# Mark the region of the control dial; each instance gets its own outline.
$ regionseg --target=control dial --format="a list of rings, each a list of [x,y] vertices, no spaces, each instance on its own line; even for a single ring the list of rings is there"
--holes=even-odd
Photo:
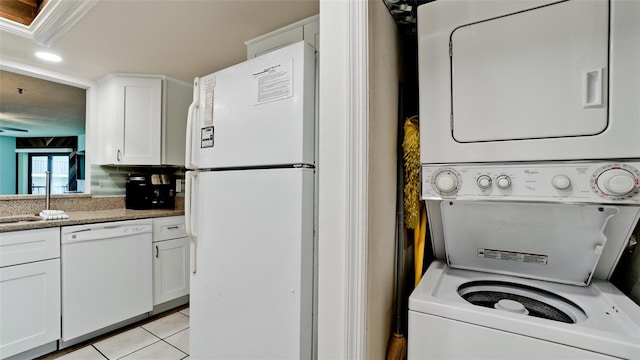
[[[557,175],[552,178],[551,182],[553,187],[559,190],[564,190],[568,188],[571,184],[570,178],[565,175]]]
[[[492,180],[490,176],[486,175],[479,175],[476,180],[478,187],[482,189],[486,189],[490,188],[492,184]]]
[[[450,193],[455,192],[458,188],[459,182],[457,174],[450,170],[442,170],[435,175],[433,179],[433,185],[438,192],[443,193]]]
[[[498,188],[503,189],[507,189],[511,187],[511,180],[509,176],[505,175],[501,175],[496,178],[496,184]]]
[[[603,194],[614,196],[624,196],[634,191],[637,185],[637,181],[634,174],[624,169],[614,168],[602,172],[598,177],[597,182],[597,186]]]

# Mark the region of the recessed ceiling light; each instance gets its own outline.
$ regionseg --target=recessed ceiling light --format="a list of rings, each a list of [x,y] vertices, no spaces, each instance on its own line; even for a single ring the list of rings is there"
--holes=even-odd
[[[35,54],[37,57],[46,61],[55,62],[61,62],[62,60],[63,59],[59,56],[52,53],[44,52],[36,52]]]

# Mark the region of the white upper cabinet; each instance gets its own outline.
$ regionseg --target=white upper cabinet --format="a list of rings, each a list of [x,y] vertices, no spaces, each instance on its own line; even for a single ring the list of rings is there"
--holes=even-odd
[[[190,84],[160,76],[119,74],[106,77],[99,83],[100,101],[99,110],[100,164],[129,165],[184,165],[184,151],[186,116],[192,90]]]

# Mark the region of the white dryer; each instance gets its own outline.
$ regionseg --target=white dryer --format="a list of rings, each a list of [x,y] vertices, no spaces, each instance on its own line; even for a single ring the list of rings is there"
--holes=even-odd
[[[425,125],[421,134],[421,162],[442,163],[639,158],[640,109],[637,105],[640,89],[640,2],[624,0],[574,0],[564,1],[542,0],[511,1],[497,0],[439,0],[418,6],[418,57],[420,122]]]

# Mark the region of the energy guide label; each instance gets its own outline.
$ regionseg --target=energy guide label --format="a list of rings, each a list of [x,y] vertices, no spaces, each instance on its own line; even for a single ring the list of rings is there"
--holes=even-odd
[[[526,263],[532,263],[544,265],[547,265],[548,261],[548,256],[546,255],[534,254],[508,251],[491,249],[477,248],[477,256],[488,259],[493,259],[511,261]]]
[[[292,75],[292,61],[268,67],[253,74],[254,80],[255,105],[283,99],[290,97],[293,95],[292,88],[293,84]]]

